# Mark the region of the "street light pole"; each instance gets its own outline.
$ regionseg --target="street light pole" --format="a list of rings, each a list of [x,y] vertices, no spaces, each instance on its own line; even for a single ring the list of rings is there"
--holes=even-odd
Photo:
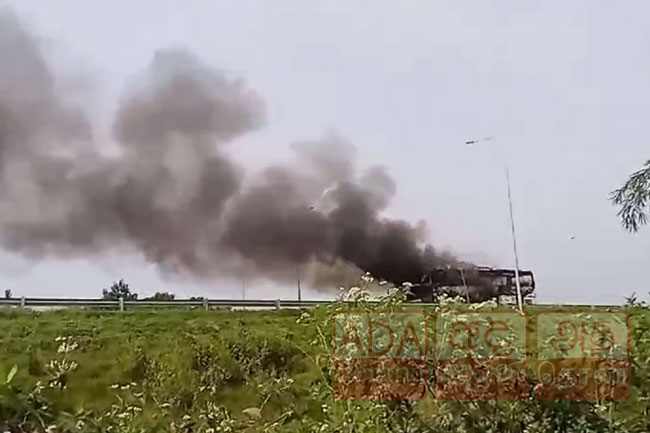
[[[505,173],[507,186],[507,193],[512,241],[515,265],[515,281],[517,301],[518,309],[523,313],[523,303],[520,280],[519,273],[519,265],[515,226],[512,199],[510,177],[509,168],[507,162],[504,158]],[[486,138],[478,139],[466,141],[465,144],[470,145],[476,144],[481,142],[492,141],[495,137],[488,137]]]
[[[246,298],[246,283],[244,278],[242,278],[242,300],[245,300]]]
[[[508,195],[509,213],[510,218],[512,239],[515,264],[515,279],[517,299],[518,307],[521,312],[523,312],[523,303],[522,296],[519,273],[519,266],[517,245],[516,238],[516,233],[513,212],[513,208],[511,195],[511,191],[509,169],[506,162],[505,169]]]
[[[301,302],[301,290],[300,271],[299,264],[296,264],[296,271],[297,289],[298,301]]]

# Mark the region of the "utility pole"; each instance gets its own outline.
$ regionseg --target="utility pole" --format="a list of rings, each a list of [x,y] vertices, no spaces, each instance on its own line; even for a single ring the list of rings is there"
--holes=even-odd
[[[523,301],[522,297],[519,273],[519,266],[517,246],[515,225],[513,213],[513,208],[511,194],[510,178],[508,165],[506,163],[505,169],[507,184],[508,199],[511,228],[512,239],[514,256],[515,264],[515,280],[517,299],[518,307],[521,312],[523,312]]]
[[[296,268],[296,272],[297,286],[297,290],[298,300],[300,303],[301,299],[301,288],[300,273],[299,266],[297,263]]]
[[[462,268],[459,268],[460,273],[463,285],[465,290],[466,300],[469,305],[470,302],[469,292],[469,288],[468,286],[465,278],[464,271]]]
[[[515,267],[515,281],[518,310],[523,313],[523,302],[519,274],[519,266],[515,227],[514,216],[512,201],[509,168],[506,160],[502,159],[504,164],[507,187],[507,194],[509,210],[509,215],[512,239]],[[474,145],[483,142],[492,141],[495,137],[487,137],[481,139],[469,140],[464,143],[467,145]]]

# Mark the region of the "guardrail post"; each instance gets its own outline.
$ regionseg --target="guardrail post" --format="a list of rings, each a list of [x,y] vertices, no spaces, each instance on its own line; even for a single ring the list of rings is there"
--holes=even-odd
[[[202,301],[204,310],[209,310],[209,308],[208,299],[206,298],[205,297]]]
[[[119,297],[119,308],[120,312],[123,312],[125,308],[124,305],[124,297]]]
[[[20,299],[20,306],[21,308],[25,308],[26,304],[26,300],[25,296],[22,296]]]
[[[276,309],[280,309],[281,308],[281,304],[280,299],[276,299],[275,302],[275,307]]]

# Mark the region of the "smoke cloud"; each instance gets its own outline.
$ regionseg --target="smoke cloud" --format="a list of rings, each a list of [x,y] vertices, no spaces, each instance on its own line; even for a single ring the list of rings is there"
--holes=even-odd
[[[0,12],[0,213],[0,243],[4,249],[32,257],[74,257],[92,255],[113,248],[133,248],[164,271],[206,278],[247,273],[281,281],[301,276],[315,285],[329,286],[363,270],[396,283],[419,280],[427,268],[454,262],[454,257],[436,252],[426,241],[423,227],[381,216],[398,189],[384,167],[359,168],[354,145],[335,133],[325,134],[321,139],[291,144],[296,159],[290,164],[270,166],[260,173],[250,173],[226,156],[225,146],[236,146],[236,138],[264,126],[266,105],[255,92],[184,50],[162,50],[155,53],[141,80],[122,96],[111,130],[120,152],[108,157],[93,135],[92,123],[81,108],[72,104],[45,60],[36,41],[12,14]]]

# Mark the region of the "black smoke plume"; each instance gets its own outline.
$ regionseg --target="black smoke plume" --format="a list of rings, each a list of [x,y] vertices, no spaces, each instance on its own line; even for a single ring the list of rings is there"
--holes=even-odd
[[[437,254],[431,246],[426,246],[423,227],[381,217],[398,188],[382,166],[359,170],[353,145],[333,132],[319,140],[294,143],[295,160],[292,164],[271,166],[259,174],[250,174],[226,156],[226,146],[233,146],[235,139],[264,125],[265,106],[260,97],[238,80],[232,80],[184,50],[163,50],[156,52],[140,83],[123,95],[111,129],[119,151],[111,157],[93,135],[92,121],[60,90],[59,81],[45,60],[35,39],[24,29],[14,15],[0,12],[0,241],[4,249],[37,258],[47,256],[68,257],[85,256],[116,248],[133,248],[164,271],[206,278],[244,273],[281,280],[293,279],[298,273],[315,285],[332,284],[351,272],[367,271],[376,277],[396,282],[419,280],[427,268],[449,263],[454,258]]]

